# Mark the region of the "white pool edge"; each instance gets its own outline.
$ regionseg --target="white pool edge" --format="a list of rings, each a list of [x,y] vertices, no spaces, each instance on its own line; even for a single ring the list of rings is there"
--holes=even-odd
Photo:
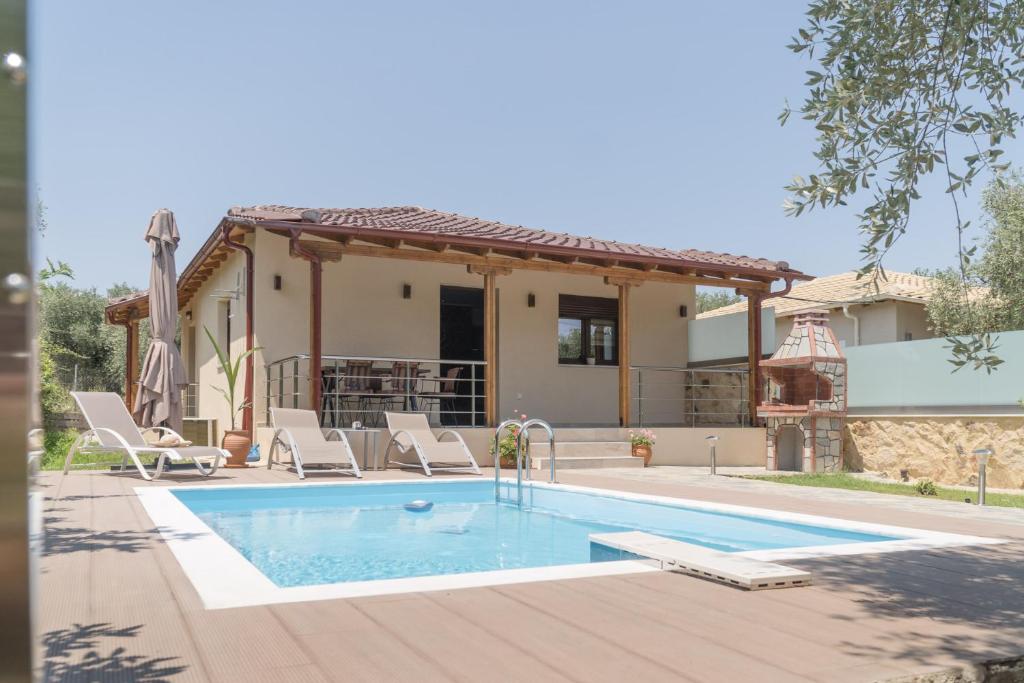
[[[391,484],[480,483],[480,479],[444,477],[416,481],[332,482],[307,482],[299,484],[216,485],[156,487],[135,487],[135,493],[199,595],[205,609],[217,609],[294,602],[363,597],[444,590],[660,571],[651,564],[635,560],[580,564],[291,587],[279,587],[206,524],[174,495],[172,491],[250,488],[290,488],[316,486],[370,486]],[[533,486],[724,513],[738,514],[772,520],[874,534],[904,536],[900,540],[752,551],[736,553],[756,559],[774,561],[1005,543],[1003,539],[955,534],[744,506],[560,484],[530,482]]]

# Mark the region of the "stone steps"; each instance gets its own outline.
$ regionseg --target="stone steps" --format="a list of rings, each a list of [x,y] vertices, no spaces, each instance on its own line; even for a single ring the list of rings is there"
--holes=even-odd
[[[589,457],[583,456],[563,457],[559,453],[556,458],[556,467],[559,471],[570,469],[621,468],[643,468],[643,458],[629,456],[597,456]],[[542,471],[547,471],[551,468],[548,456],[537,458],[531,458],[534,469]]]
[[[631,456],[631,443],[622,441],[560,441],[556,441],[556,468],[561,469],[574,469],[624,467],[643,467],[643,459]],[[550,468],[548,442],[536,441],[531,446],[531,461],[535,469],[546,470]]]

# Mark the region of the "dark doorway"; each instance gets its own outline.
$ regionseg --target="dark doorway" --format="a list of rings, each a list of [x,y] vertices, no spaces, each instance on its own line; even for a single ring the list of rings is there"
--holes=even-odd
[[[797,425],[782,425],[776,431],[776,469],[786,471],[802,471],[803,432]]]
[[[484,361],[484,298],[482,289],[450,286],[442,286],[440,300],[440,357],[444,360],[467,361]],[[485,424],[484,403],[483,399],[485,366],[462,363],[444,363],[440,367],[442,377],[447,377],[461,368],[454,386],[456,397],[441,406],[441,424],[446,425],[462,425],[481,426]]]

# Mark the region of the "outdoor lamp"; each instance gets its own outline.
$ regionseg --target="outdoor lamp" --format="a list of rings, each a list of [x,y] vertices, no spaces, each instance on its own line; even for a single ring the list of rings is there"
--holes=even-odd
[[[985,505],[986,471],[986,467],[989,456],[993,455],[993,450],[986,448],[972,450],[972,452],[977,459],[978,465],[978,505]]]
[[[716,443],[720,438],[716,435],[710,435],[705,438],[708,443],[710,451],[710,475],[716,475]]]
[[[412,285],[407,283],[402,285],[402,299],[411,299],[412,289]]]

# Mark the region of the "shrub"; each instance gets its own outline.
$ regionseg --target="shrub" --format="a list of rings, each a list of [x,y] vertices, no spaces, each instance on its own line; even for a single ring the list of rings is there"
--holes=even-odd
[[[44,452],[41,463],[41,469],[49,470],[62,469],[65,458],[72,444],[77,437],[77,432],[72,429],[59,430],[47,429],[44,436]]]
[[[933,481],[925,479],[917,482],[915,486],[916,491],[921,495],[928,496],[938,496],[938,490]]]

